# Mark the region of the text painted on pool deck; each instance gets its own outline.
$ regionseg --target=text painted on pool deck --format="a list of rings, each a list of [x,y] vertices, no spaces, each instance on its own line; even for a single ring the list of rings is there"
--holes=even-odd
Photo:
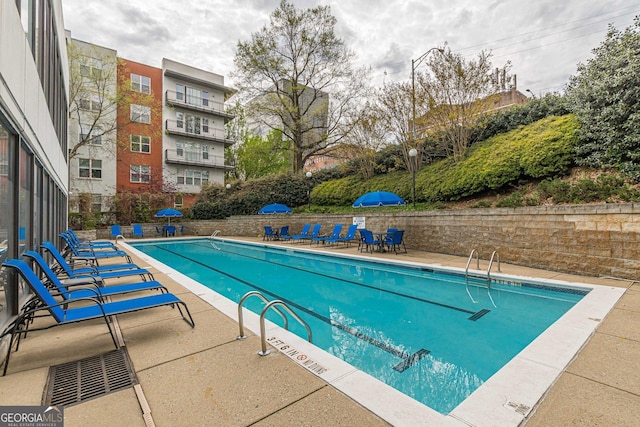
[[[276,337],[267,338],[267,342],[294,361],[303,367],[317,375],[321,375],[329,370],[328,369],[309,357],[308,355],[298,350]]]

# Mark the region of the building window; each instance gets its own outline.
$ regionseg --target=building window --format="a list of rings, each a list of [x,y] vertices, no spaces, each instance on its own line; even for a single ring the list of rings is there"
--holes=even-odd
[[[90,96],[85,95],[85,96],[80,97],[78,103],[79,109],[89,111],[89,110],[98,112],[102,108],[100,97],[96,96]]]
[[[182,101],[184,101],[185,95],[185,86],[181,84],[176,84],[176,99]]]
[[[145,93],[146,94],[150,94],[150,87],[151,81],[150,77],[143,76],[136,74],[131,73],[130,77],[131,79],[131,89],[137,92]]]
[[[184,114],[180,112],[176,112],[176,122],[177,128],[183,128],[184,126]]]
[[[131,151],[134,152],[146,153],[150,153],[150,137],[146,136],[136,135],[130,135]]]
[[[100,79],[102,75],[103,63],[101,60],[94,58],[89,57],[85,57],[83,62],[80,66],[80,72],[82,76],[89,77],[96,79]]]
[[[181,185],[182,184],[197,186],[207,185],[209,181],[209,175],[208,171],[203,171],[186,169],[182,173],[177,176],[177,184]]]
[[[79,177],[84,178],[90,178],[101,179],[102,175],[102,161],[95,159],[84,159],[80,158],[79,161]]]
[[[202,105],[204,106],[208,106],[209,104],[209,95],[207,91],[203,91],[201,92],[202,100]]]
[[[174,207],[176,207],[178,208],[183,206],[183,196],[181,195],[176,195],[175,198]]]
[[[79,141],[77,142],[81,143],[85,142],[89,144],[98,145],[102,145],[102,133],[103,135],[102,129],[98,128],[91,129],[91,125],[85,124],[80,124]]]
[[[207,144],[203,144],[202,147],[202,156],[203,160],[207,160],[209,157],[209,147]]]
[[[188,133],[196,134],[200,134],[201,124],[201,119],[202,118],[188,114],[186,116],[186,121],[185,119],[186,124],[185,131]]]
[[[187,104],[194,105],[201,105],[201,94],[200,90],[188,87],[186,89],[186,100]]]
[[[102,198],[100,194],[93,194],[92,197],[92,212],[101,212],[102,210]]]
[[[182,157],[184,154],[184,143],[180,142],[176,142],[176,155]]]
[[[130,181],[134,183],[149,183],[151,179],[151,167],[143,165],[130,165]]]
[[[209,132],[209,123],[208,118],[202,118],[202,129],[203,133],[208,134]]]
[[[150,107],[146,106],[142,106],[135,104],[130,104],[130,117],[131,121],[136,122],[150,124],[150,117],[151,111]]]

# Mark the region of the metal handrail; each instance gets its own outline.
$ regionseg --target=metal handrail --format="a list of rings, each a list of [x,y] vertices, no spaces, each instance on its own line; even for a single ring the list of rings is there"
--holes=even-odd
[[[294,318],[306,328],[308,335],[308,341],[312,343],[312,333],[310,328],[308,324],[290,309],[283,301],[279,300],[273,300],[264,307],[260,316],[260,324],[261,342],[262,350],[258,354],[262,356],[267,356],[270,352],[267,348],[265,333],[265,324],[264,319],[267,311],[271,308],[276,306],[280,306],[287,310]]]
[[[476,256],[476,269],[479,269],[479,256],[478,252],[474,249],[472,249],[467,262],[465,270],[465,275],[468,279],[468,270],[471,262],[473,258],[474,252]]]
[[[244,327],[242,307],[245,300],[252,296],[258,296],[265,304],[269,304],[269,300],[261,293],[257,291],[250,291],[243,296],[240,300],[238,304],[238,312],[239,334],[236,339],[244,339],[248,337],[244,333]],[[277,308],[274,309],[280,314],[284,321],[284,326],[288,331],[288,319],[282,311]]]
[[[489,287],[490,285],[490,272],[492,267],[493,261],[495,256],[497,256],[498,266],[498,272],[501,272],[500,265],[500,257],[497,251],[493,251],[493,252],[490,259],[489,265],[487,271],[487,278],[489,282]]]
[[[214,231],[210,236],[211,238],[215,237],[221,233],[221,230],[218,229]]]

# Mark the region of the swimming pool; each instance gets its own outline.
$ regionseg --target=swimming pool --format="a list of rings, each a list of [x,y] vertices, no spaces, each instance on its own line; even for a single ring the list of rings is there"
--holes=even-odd
[[[588,290],[564,285],[530,283],[514,278],[502,278],[488,290],[482,281],[467,287],[464,276],[458,271],[449,272],[424,265],[374,263],[357,258],[334,257],[295,250],[218,241],[212,246],[208,239],[134,244],[136,248],[236,302],[249,290],[260,290],[270,299],[283,299],[312,326],[314,344],[443,414],[448,414],[584,296]],[[264,304],[252,299],[245,306],[259,312]],[[306,338],[304,328],[291,322],[291,331]],[[274,312],[271,321],[282,324]]]

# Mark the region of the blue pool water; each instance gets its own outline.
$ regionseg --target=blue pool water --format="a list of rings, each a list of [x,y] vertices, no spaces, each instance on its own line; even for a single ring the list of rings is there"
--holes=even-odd
[[[298,251],[286,248],[218,241],[213,244],[208,238],[176,241],[131,244],[137,249],[236,302],[246,293],[253,290],[261,291],[268,299],[281,299],[309,324],[313,333],[313,344],[443,414],[447,414],[581,299],[587,290],[546,286],[537,283],[493,282],[489,292],[484,279],[472,279],[467,287],[464,275],[414,266],[398,265]],[[244,306],[259,314],[265,304],[253,297]],[[292,320],[289,330],[304,338],[308,337],[305,328]],[[266,318],[282,326],[282,320],[272,311]]]

